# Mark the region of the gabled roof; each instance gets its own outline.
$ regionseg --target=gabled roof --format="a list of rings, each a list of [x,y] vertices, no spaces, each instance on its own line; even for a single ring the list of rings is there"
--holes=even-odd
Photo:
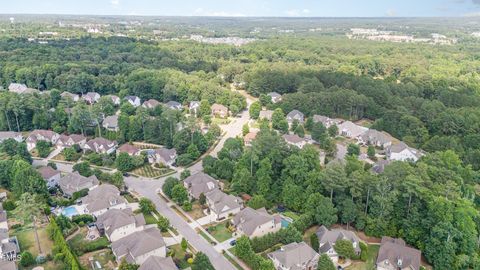
[[[199,172],[195,174],[188,177],[184,180],[184,183],[188,185],[188,189],[194,198],[199,198],[200,194],[202,193],[206,194],[208,192],[219,188],[218,181],[210,176],[202,172]]]
[[[117,209],[111,209],[101,215],[97,217],[96,226],[105,230],[105,234],[109,236],[116,230],[122,227],[133,224],[136,228],[142,226],[146,224],[143,214],[134,215],[131,209],[128,208],[123,210]]]
[[[155,149],[155,154],[159,156],[163,161],[168,162],[166,163],[173,162],[176,158],[176,154],[177,156],[176,150],[172,148],[173,149],[161,148],[157,148],[159,149]]]
[[[257,227],[264,224],[268,222],[275,221],[276,217],[269,214],[268,213],[265,208],[261,208],[257,210],[249,207],[246,207],[237,214],[235,216],[232,220],[233,225],[242,231],[245,235],[251,236],[254,232]]]
[[[88,141],[85,145],[90,149],[93,151],[97,152],[101,152],[102,150],[107,151],[110,149],[115,148],[117,144],[116,141],[111,141],[104,138],[98,137]]]
[[[27,141],[36,141],[41,137],[43,137],[51,141],[54,137],[58,136],[58,134],[52,131],[48,130],[33,130],[29,135],[27,139]]]
[[[387,237],[382,237],[381,244],[376,263],[378,264],[388,259],[389,264],[400,267],[403,269],[410,267],[414,270],[419,270],[420,266],[421,255],[421,251],[413,248],[407,247],[404,240]],[[401,262],[401,265],[398,264]]]
[[[268,256],[277,260],[284,266],[288,269],[298,269],[296,268],[292,268],[298,265],[302,265],[308,263],[320,255],[308,245],[304,242],[296,243],[295,242],[281,247],[279,250],[269,253]]]
[[[322,225],[317,231],[316,233],[318,237],[320,245],[321,244],[327,244],[327,243],[333,246],[338,240],[347,240],[353,243],[354,242],[358,243],[360,241],[356,234],[350,231],[349,231],[342,229],[333,229],[329,230],[324,226]],[[360,248],[358,244],[355,249],[358,252],[360,252]]]
[[[361,135],[362,140],[366,142],[378,142],[382,144],[392,143],[392,137],[382,132],[378,131],[374,129],[370,129]]]
[[[280,94],[276,92],[271,92],[267,94],[269,96],[273,98],[276,98],[281,97],[281,94]]]
[[[218,189],[215,189],[205,194],[206,198],[213,203],[210,205],[210,209],[214,212],[220,215],[221,214],[225,212],[227,212],[233,209],[240,208],[241,206],[238,198],[232,195],[228,195]]]
[[[304,117],[304,114],[298,110],[295,109],[293,110],[286,115],[288,116],[286,116],[288,120],[292,120],[296,119],[300,121],[303,121]]]
[[[22,134],[18,132],[6,131],[0,131],[0,140],[4,140],[12,138],[12,139],[17,137],[22,136]]]
[[[150,99],[148,100],[143,102],[143,106],[149,108],[154,108],[162,103],[160,103],[160,102],[154,99]]]
[[[273,111],[271,110],[262,110],[259,115],[259,119],[266,119],[271,120],[273,113]]]
[[[282,136],[287,143],[293,144],[297,144],[303,142],[305,142],[305,139],[302,138],[295,134],[286,134]]]
[[[135,102],[137,99],[140,100],[140,98],[136,96],[125,96],[125,100],[132,101],[130,102]]]
[[[215,111],[219,111],[228,112],[228,108],[225,106],[221,104],[216,103],[211,106],[211,110],[215,112]]]
[[[144,230],[133,233],[118,240],[113,242],[111,245],[112,250],[117,257],[117,258],[125,256],[125,258],[128,263],[134,263],[136,258],[140,256],[161,248],[165,246],[165,243],[162,236],[160,232],[156,227],[152,227]]]
[[[170,257],[162,258],[164,257],[155,256],[151,256],[147,258],[147,260],[137,269],[140,270],[178,270],[172,258]]]
[[[190,101],[189,106],[190,109],[192,109],[200,106],[200,101]]]
[[[91,188],[99,184],[99,182],[95,175],[93,175],[89,177],[85,177],[81,175],[77,172],[73,172],[66,175],[59,180],[59,185],[63,192],[70,195],[83,189],[86,189]]]
[[[166,106],[170,108],[180,108],[182,105],[178,102],[174,101],[170,101],[166,103]]]
[[[123,152],[127,153],[131,155],[134,155],[141,151],[140,150],[139,148],[131,144],[127,143],[125,143],[116,150],[119,152]]]
[[[114,115],[110,116],[107,116],[103,121],[103,126],[111,128],[115,128],[118,127],[118,115]]]
[[[368,128],[357,125],[350,121],[345,121],[338,126],[340,132],[345,132],[349,133],[349,136],[353,137],[357,137],[368,131]]]
[[[60,173],[60,171],[58,171],[49,166],[45,166],[45,167],[38,168],[37,170],[40,174],[44,180],[50,179],[51,178],[56,175],[59,175]]]
[[[87,205],[86,208],[91,213],[118,205],[123,204],[128,202],[121,195],[120,197],[120,192],[117,187],[109,184],[102,184],[88,193],[88,195],[83,198],[82,202]]]

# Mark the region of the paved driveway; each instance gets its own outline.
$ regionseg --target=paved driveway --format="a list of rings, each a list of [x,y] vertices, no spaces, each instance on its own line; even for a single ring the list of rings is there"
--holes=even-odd
[[[196,249],[206,254],[215,268],[219,270],[236,270],[236,268],[220,253],[193,229],[192,229],[188,223],[168,206],[166,202],[161,199],[157,194],[157,190],[160,190],[166,178],[155,180],[150,180],[143,178],[125,177],[125,182],[131,192],[133,191],[151,200],[155,204],[157,211],[168,219],[173,227],[175,227],[182,236]]]

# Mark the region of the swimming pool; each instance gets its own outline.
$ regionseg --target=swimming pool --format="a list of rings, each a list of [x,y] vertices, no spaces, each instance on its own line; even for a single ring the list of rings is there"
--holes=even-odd
[[[281,227],[284,228],[288,227],[289,225],[292,221],[290,218],[284,217],[282,215],[281,220]]]
[[[70,218],[71,217],[77,215],[78,215],[78,213],[77,209],[73,206],[69,206],[65,208],[62,211],[62,215],[63,215]]]

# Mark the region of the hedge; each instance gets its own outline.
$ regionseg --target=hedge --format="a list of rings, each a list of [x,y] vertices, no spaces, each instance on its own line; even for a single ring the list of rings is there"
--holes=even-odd
[[[82,269],[79,263],[78,259],[75,255],[70,249],[66,241],[63,236],[63,234],[61,230],[53,217],[51,219],[50,217],[49,231],[51,239],[54,241],[55,250],[58,251],[56,255],[57,258],[61,258],[61,260],[65,263],[68,270],[80,270]]]

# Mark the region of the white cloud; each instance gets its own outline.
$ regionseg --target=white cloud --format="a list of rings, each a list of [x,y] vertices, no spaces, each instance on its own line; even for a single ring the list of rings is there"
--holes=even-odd
[[[120,0],[111,0],[110,3],[115,6],[119,5],[120,4]]]
[[[309,15],[310,11],[309,9],[298,10],[300,9],[293,9],[285,11],[285,14],[290,17],[297,17]]]
[[[391,9],[390,9],[386,11],[385,15],[388,17],[393,17],[397,16],[397,14],[395,10]]]

